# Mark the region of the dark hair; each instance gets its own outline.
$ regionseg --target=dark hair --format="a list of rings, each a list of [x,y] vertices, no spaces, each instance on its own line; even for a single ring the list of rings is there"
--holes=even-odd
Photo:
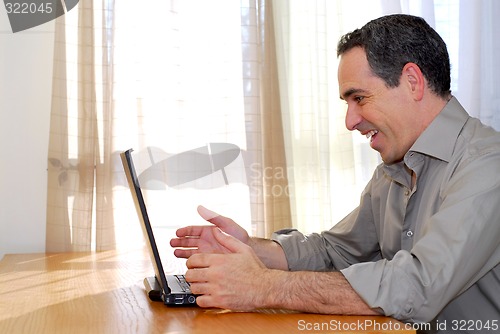
[[[401,71],[407,63],[412,62],[418,65],[427,81],[430,89],[439,96],[446,97],[450,94],[450,62],[446,44],[436,31],[426,23],[424,19],[419,17],[401,14],[395,14],[381,17],[371,21],[362,27],[342,36],[337,46],[337,57],[356,47],[361,47],[365,50],[368,62],[373,72],[384,81],[388,87],[398,87],[401,75]]]

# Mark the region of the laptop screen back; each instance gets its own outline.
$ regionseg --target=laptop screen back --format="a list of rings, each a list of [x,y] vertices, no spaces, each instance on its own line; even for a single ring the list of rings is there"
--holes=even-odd
[[[171,292],[168,286],[162,263],[161,262],[160,257],[150,221],[147,212],[145,203],[140,186],[131,155],[132,149],[127,150],[127,151],[120,153],[120,155],[126,176],[136,209],[145,238],[149,246],[148,249],[155,272],[156,277],[164,293],[168,294]]]

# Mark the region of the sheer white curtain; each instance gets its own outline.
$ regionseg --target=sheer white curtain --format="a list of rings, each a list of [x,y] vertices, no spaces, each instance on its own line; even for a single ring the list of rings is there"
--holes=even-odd
[[[277,84],[272,26],[267,23],[272,11],[265,1],[203,0],[150,0],[142,2],[89,0],[80,2],[77,8],[58,19],[54,68],[54,89],[50,131],[47,218],[47,251],[79,251],[138,247],[144,242],[118,154],[133,147],[138,175],[152,167],[173,162],[179,169],[174,185],[168,182],[170,175],[163,179],[142,179],[151,220],[158,229],[166,233],[157,238],[168,244],[169,235],[180,226],[205,222],[197,215],[196,208],[199,203],[234,219],[254,235],[269,236],[270,231],[287,226],[290,221],[288,199],[284,193],[269,194],[269,189],[285,189],[287,182],[285,172],[279,179],[267,178],[266,171],[285,170],[285,164],[279,99],[274,97]],[[224,159],[224,169],[216,160],[215,155]]]
[[[114,8],[114,85],[114,145],[116,152],[131,147],[135,149],[138,174],[153,164],[169,158],[176,159],[182,164],[182,156],[187,157],[194,149],[205,147],[209,150],[211,143],[225,143],[235,145],[244,152],[248,150],[246,139],[242,68],[240,3],[236,1],[220,0],[215,2],[191,1],[147,1],[148,5],[137,6],[136,2],[116,1]],[[226,169],[228,181],[227,185],[221,171],[171,187],[151,187],[147,182],[143,183],[149,211],[153,224],[166,234],[158,240],[168,240],[171,232],[182,225],[204,223],[196,214],[196,205],[201,204],[234,218],[250,231],[251,227],[249,195],[241,155]],[[123,187],[116,195],[120,194],[122,204],[115,213],[123,221],[135,216],[127,188]],[[185,166],[185,173],[196,172],[196,167],[205,168],[193,158],[191,166]],[[117,171],[122,170],[118,164]]]
[[[499,93],[500,81],[500,67],[498,63],[500,56],[500,20],[500,2],[492,0],[468,1],[461,0],[459,4],[459,27],[453,32],[458,34],[458,61],[455,65],[457,74],[456,95],[472,115],[478,117],[484,122],[500,131],[500,97]]]
[[[405,13],[424,17],[443,37],[447,43],[452,64],[452,90],[473,116],[479,117],[486,123],[500,129],[500,100],[495,91],[499,85],[500,67],[494,65],[494,59],[499,59],[500,26],[494,19],[500,15],[500,3],[491,0],[475,1],[443,0],[356,0],[333,1],[323,0],[302,1],[298,0],[275,0],[275,24],[277,35],[277,50],[287,158],[289,174],[289,188],[293,225],[306,233],[330,228],[357,205],[360,193],[380,159],[360,134],[347,131],[344,124],[345,104],[338,99],[336,43],[341,35],[361,26],[370,20],[383,15],[394,13]]]
[[[280,78],[280,92],[282,101],[287,160],[289,168],[289,188],[293,225],[304,232],[310,232],[328,229],[356,206],[360,193],[371,175],[374,168],[379,162],[378,155],[370,149],[368,141],[358,134],[351,133],[344,127],[345,105],[339,98],[337,75],[338,60],[336,54],[336,44],[341,35],[382,14],[382,9],[379,3],[372,1],[331,1],[325,0],[307,1],[298,1],[276,0],[275,5],[275,23],[277,34],[277,49]]]

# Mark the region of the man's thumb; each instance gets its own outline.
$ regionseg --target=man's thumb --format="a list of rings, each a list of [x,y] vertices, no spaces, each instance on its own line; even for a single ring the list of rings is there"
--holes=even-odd
[[[197,209],[198,212],[202,218],[220,228],[223,230],[227,228],[231,223],[235,224],[234,223],[231,219],[221,215],[206,208],[200,205]]]
[[[219,228],[215,228],[214,230],[213,228],[213,234],[215,238],[221,245],[227,249],[232,253],[240,253],[244,251],[248,246],[236,238],[230,235],[225,233],[221,230]]]
[[[207,221],[209,221],[215,218],[220,216],[219,214],[208,209],[201,205],[200,204],[197,208],[197,210],[200,216]]]

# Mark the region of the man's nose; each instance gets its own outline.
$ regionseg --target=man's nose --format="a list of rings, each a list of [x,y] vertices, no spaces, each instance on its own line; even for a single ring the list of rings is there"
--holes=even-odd
[[[358,126],[362,121],[362,118],[357,107],[358,106],[354,106],[348,105],[348,106],[345,119],[346,128],[351,131],[356,130]]]

